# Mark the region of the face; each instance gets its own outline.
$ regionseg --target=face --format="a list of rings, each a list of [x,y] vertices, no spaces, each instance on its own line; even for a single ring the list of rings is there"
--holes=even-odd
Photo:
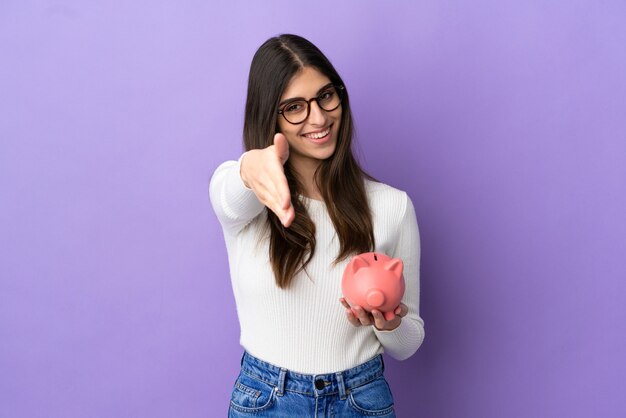
[[[301,174],[308,173],[316,168],[324,160],[332,156],[335,151],[342,112],[341,104],[333,111],[328,112],[320,108],[316,101],[310,101],[310,113],[308,117],[303,123],[295,125],[288,122],[282,115],[278,115],[278,124],[280,132],[284,134],[289,144],[289,160],[293,168]],[[281,97],[280,103],[295,98],[302,98],[308,100],[319,95],[331,83],[330,79],[314,68],[306,67],[291,79]]]

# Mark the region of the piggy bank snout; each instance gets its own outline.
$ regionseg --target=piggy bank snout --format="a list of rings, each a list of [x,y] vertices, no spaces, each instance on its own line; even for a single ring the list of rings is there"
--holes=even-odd
[[[384,254],[371,252],[357,255],[348,263],[342,278],[342,293],[351,306],[358,305],[368,311],[375,309],[385,313],[390,311],[393,316],[393,311],[399,304],[403,296],[405,288],[404,279],[402,275],[403,267],[402,260],[392,258]]]
[[[383,292],[381,290],[377,289],[371,289],[367,292],[366,299],[367,303],[372,307],[376,308],[382,306],[385,302],[385,296]]]

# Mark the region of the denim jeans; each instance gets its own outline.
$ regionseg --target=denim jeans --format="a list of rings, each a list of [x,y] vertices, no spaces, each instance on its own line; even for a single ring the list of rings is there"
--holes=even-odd
[[[393,398],[388,384],[383,375],[384,367],[382,355],[378,355],[370,360],[358,366],[341,372],[317,375],[296,373],[265,362],[244,351],[240,373],[235,383],[229,407],[229,417],[274,417],[279,418],[320,417],[395,417]]]

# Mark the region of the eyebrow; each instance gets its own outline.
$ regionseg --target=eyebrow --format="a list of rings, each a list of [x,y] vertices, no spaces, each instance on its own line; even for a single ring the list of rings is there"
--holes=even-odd
[[[299,100],[306,100],[305,98],[301,97],[294,97],[296,98],[292,98],[286,99],[280,102],[278,106],[279,107],[283,105],[292,101]],[[333,85],[332,81],[319,89],[316,94],[316,97],[324,90]]]

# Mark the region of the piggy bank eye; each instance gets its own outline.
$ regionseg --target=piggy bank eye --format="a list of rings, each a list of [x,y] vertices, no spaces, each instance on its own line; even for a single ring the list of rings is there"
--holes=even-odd
[[[377,261],[377,257],[375,253],[374,256],[374,260]]]

